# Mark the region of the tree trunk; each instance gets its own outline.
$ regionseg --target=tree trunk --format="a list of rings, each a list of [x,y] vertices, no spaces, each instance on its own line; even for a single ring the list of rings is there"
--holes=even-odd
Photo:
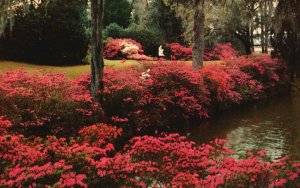
[[[237,30],[234,32],[236,37],[243,43],[246,55],[250,55],[252,52],[252,47],[255,47],[252,44],[251,39],[250,28],[248,27],[243,28],[245,29]]]
[[[102,35],[103,23],[102,25],[104,10],[104,0],[91,0],[91,15],[92,21],[91,19],[92,28],[91,49],[91,93],[95,101],[96,100],[100,100],[100,93],[103,89],[103,73],[104,65],[103,54]]]
[[[194,31],[193,46],[193,67],[196,69],[202,68],[203,67],[203,63],[204,45],[204,23],[205,19],[204,8],[204,0],[196,0],[195,3],[195,7],[194,24],[193,33]]]
[[[250,36],[251,48],[255,47],[254,46],[254,26],[252,22],[250,25]]]

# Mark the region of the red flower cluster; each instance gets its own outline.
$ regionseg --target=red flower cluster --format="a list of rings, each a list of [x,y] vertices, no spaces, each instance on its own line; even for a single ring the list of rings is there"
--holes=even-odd
[[[5,117],[1,116],[0,117],[0,134],[2,134],[6,132],[6,130],[12,126],[11,122],[7,120],[5,120]]]

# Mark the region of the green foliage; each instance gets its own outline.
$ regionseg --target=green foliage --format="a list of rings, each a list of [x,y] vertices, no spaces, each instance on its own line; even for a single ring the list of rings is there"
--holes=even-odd
[[[112,23],[106,27],[103,32],[104,39],[105,41],[109,38],[122,38],[126,36],[126,33],[125,29],[120,26],[116,23]]]
[[[176,42],[183,43],[184,43],[183,32],[184,34],[184,32],[181,19],[177,16],[175,12],[171,7],[166,5],[162,0],[153,0],[150,5],[150,6],[147,10],[143,20],[145,27],[157,31],[157,34],[159,34],[163,36],[165,42],[170,43]]]
[[[288,0],[284,1],[280,0],[276,10],[275,17],[275,28],[274,35],[272,35],[272,39],[271,41],[275,51],[275,55],[281,55],[283,59],[287,61],[291,80],[293,79],[295,73],[300,66],[299,62],[300,54],[300,3],[296,0]]]
[[[128,37],[126,38],[131,38],[137,41],[138,42],[143,46],[144,50],[144,54],[147,55],[154,56],[158,56],[158,49],[159,47],[162,43],[162,36],[161,36],[157,33],[151,30],[147,29],[144,29],[140,30],[127,30],[126,36]]]
[[[154,31],[149,29],[140,29],[134,28],[124,29],[120,26],[115,23],[113,23],[106,27],[104,31],[104,40],[106,40],[109,38],[130,38],[138,42],[142,45],[144,50],[144,54],[147,55],[154,56],[154,57],[158,56],[158,50],[159,46],[163,43],[163,38],[160,33]]]
[[[24,15],[24,10],[19,9],[15,18],[15,23],[12,32],[6,31],[6,37],[1,39],[0,46],[0,52],[1,56],[10,59],[16,59],[24,61],[28,61],[46,64],[74,64],[81,63],[86,56],[89,38],[89,35],[87,31],[88,20],[87,13],[87,4],[86,0],[63,0],[59,1],[51,1],[48,5],[42,4],[36,8],[32,6],[28,14]]]
[[[103,21],[104,27],[107,26],[112,23],[116,23],[121,26],[123,27],[127,27],[130,23],[130,19],[132,10],[132,8],[130,4],[127,0],[106,0],[105,3],[104,15],[104,19]]]

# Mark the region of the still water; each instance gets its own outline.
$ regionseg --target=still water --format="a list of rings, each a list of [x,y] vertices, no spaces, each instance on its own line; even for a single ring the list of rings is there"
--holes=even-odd
[[[266,150],[268,155],[273,161],[284,155],[296,160],[300,160],[300,96],[296,96],[292,97],[288,96],[283,98],[272,99],[269,101],[262,104],[258,104],[251,106],[243,107],[222,113],[222,114],[200,125],[193,128],[191,138],[198,143],[206,143],[216,138],[220,138],[227,139],[227,143],[226,146],[235,152],[237,157],[244,155],[247,151],[256,150]]]

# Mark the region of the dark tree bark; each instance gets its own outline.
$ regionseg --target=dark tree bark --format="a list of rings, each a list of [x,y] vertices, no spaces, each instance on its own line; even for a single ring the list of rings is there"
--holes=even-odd
[[[249,55],[252,53],[252,48],[253,46],[251,40],[250,28],[240,28],[242,29],[238,29],[234,32],[236,37],[243,43],[245,51],[246,54]]]
[[[95,101],[96,100],[100,100],[100,93],[103,89],[103,80],[102,82],[103,76],[104,63],[103,54],[102,36],[103,22],[104,4],[104,0],[91,0],[91,14],[92,22],[91,20],[92,28],[91,49],[91,93]]]
[[[195,7],[194,24],[193,33],[194,31],[193,46],[193,67],[196,69],[203,67],[203,63],[204,45],[204,23],[205,19],[204,8],[204,0],[195,0]]]

